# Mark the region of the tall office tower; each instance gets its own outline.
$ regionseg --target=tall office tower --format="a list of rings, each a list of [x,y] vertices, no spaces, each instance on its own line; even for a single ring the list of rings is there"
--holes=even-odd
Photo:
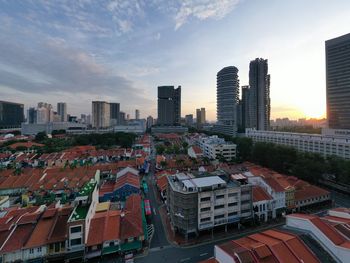
[[[36,123],[37,117],[37,111],[34,107],[30,107],[27,111],[27,123],[32,124]]]
[[[242,117],[241,122],[241,126],[244,131],[246,127],[247,128],[251,127],[250,124],[249,106],[250,100],[249,98],[250,90],[248,85],[244,86],[242,86],[242,91],[241,110],[241,115]]]
[[[92,104],[92,126],[95,128],[106,128],[110,126],[110,106],[108,102],[102,101],[93,101]]]
[[[57,112],[59,116],[60,114],[60,121],[63,122],[67,122],[67,104],[63,102],[59,102],[58,104],[57,102]]]
[[[158,114],[157,125],[179,125],[181,120],[181,86],[174,90],[174,86],[158,86]]]
[[[4,101],[0,101],[0,127],[4,128],[20,126],[23,121],[24,123],[24,105],[22,104],[11,102]]]
[[[237,131],[237,108],[239,92],[239,88],[238,69],[233,66],[229,66],[220,70],[217,74],[217,124],[213,128],[215,132],[221,133],[232,136],[235,136]]]
[[[148,116],[147,118],[146,125],[147,128],[151,128],[153,126],[154,122],[154,120],[152,116]]]
[[[204,124],[206,123],[206,113],[205,108],[201,108],[201,123]]]
[[[120,120],[119,122],[120,107],[120,103],[109,103],[110,107],[110,124],[113,125],[119,125]]]
[[[119,114],[119,121],[118,125],[125,125],[126,123],[126,116],[125,112],[120,111]]]
[[[259,130],[268,130],[270,121],[270,75],[268,75],[268,59],[257,58],[250,62],[249,75],[250,97],[249,109],[250,121],[250,127]]]
[[[135,111],[135,119],[138,120],[140,119],[140,112],[137,108]]]
[[[193,125],[193,114],[187,114],[189,115],[185,115],[185,121],[186,125],[191,126]]]
[[[328,127],[334,129],[350,129],[350,33],[333,39],[328,40],[325,42],[326,56],[326,89],[327,113]]]

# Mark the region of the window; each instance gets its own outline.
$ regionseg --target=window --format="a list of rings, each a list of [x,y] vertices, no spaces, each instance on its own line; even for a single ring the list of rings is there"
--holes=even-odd
[[[78,238],[70,240],[70,242],[71,246],[80,245],[82,244],[82,242],[81,238]]]
[[[39,246],[37,249],[37,252],[41,252],[42,250],[41,246],[40,248]]]
[[[114,241],[113,241],[109,243],[110,248],[111,247],[114,246]]]
[[[209,197],[203,197],[205,198],[201,198],[201,202],[209,201],[212,199]]]
[[[34,252],[34,249],[30,249],[29,252],[31,254],[35,253]]]
[[[75,226],[70,228],[70,233],[77,233],[81,232],[81,226]]]
[[[235,216],[239,213],[236,212],[230,212],[232,213],[228,213],[228,217]]]
[[[224,218],[225,215],[223,213],[222,215],[218,215],[213,218],[216,219]]]
[[[218,195],[217,194],[216,199],[223,199],[224,197],[224,195]]]
[[[204,207],[206,208],[201,208],[201,210],[200,211],[202,212],[209,211],[212,209],[209,207]]]
[[[225,207],[224,205],[218,205],[213,208],[215,209],[221,209]]]
[[[199,221],[204,222],[210,221],[210,217],[205,217],[207,218],[203,218]]]
[[[237,193],[230,193],[229,192],[228,197],[237,197]]]
[[[238,203],[236,202],[232,202],[234,203],[229,203],[228,206],[229,207],[237,206]]]

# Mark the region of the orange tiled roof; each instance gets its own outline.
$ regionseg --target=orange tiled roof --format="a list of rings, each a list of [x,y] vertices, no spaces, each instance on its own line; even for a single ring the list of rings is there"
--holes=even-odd
[[[43,147],[46,145],[37,143],[29,141],[27,142],[18,142],[10,145],[9,147],[12,149],[16,149],[17,147],[21,147],[30,148],[34,146],[37,147]]]
[[[253,186],[253,202],[257,202],[267,200],[271,200],[273,199],[270,194],[267,193],[262,187],[258,186]]]
[[[142,221],[141,198],[141,196],[137,194],[133,194],[128,197],[126,201],[125,208],[126,211],[124,216],[121,221],[121,239],[127,239],[131,237],[138,237],[145,234],[143,232]]]

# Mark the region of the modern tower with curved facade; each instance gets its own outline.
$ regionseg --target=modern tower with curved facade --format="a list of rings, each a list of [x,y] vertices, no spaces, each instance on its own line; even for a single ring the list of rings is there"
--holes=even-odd
[[[229,66],[220,70],[217,74],[217,125],[214,126],[214,130],[221,133],[232,136],[235,136],[237,131],[237,109],[239,92],[239,88],[238,69],[233,66]]]

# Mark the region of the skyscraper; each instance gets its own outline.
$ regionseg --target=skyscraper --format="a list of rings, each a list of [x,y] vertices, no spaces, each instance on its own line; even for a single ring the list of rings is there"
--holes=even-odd
[[[106,128],[110,126],[110,106],[108,102],[102,101],[93,101],[92,104],[92,126],[95,128]]]
[[[244,131],[245,129],[250,127],[250,117],[249,112],[250,114],[249,107],[250,100],[249,96],[250,92],[249,86],[245,85],[247,86],[242,86],[242,92],[241,109],[241,113],[242,115],[241,124]]]
[[[326,89],[327,111],[328,127],[335,129],[350,129],[350,33],[336,38],[325,41],[326,61]]]
[[[199,108],[201,109],[196,109],[196,117],[197,127],[200,128],[204,125],[206,121],[206,117],[205,108]]]
[[[229,66],[220,70],[217,74],[217,123],[214,127],[214,131],[228,135],[235,136],[237,131],[237,106],[238,102],[239,88],[238,69],[233,66]]]
[[[185,116],[185,121],[186,125],[191,126],[193,125],[193,114],[189,114]]]
[[[120,123],[119,119],[120,109],[120,104],[118,103],[109,103],[110,105],[110,119],[111,125],[119,125]]]
[[[158,86],[158,114],[157,125],[179,125],[181,120],[181,86],[174,90],[174,86]]]
[[[135,119],[138,120],[140,119],[140,112],[137,108],[135,111]]]
[[[57,102],[57,112],[59,116],[60,114],[60,121],[63,122],[67,122],[67,104],[63,102],[59,102],[58,104]]]
[[[16,127],[21,125],[21,124],[24,120],[24,105],[22,104],[11,102],[4,101],[0,101],[0,127],[6,128],[11,127]]]
[[[249,123],[250,121],[249,128],[255,128],[258,130],[268,130],[270,125],[270,75],[268,75],[268,59],[257,58],[250,62],[249,75],[249,84],[250,88],[249,95]]]
[[[148,129],[152,127],[154,123],[154,120],[152,116],[149,116],[147,117],[146,126]]]

